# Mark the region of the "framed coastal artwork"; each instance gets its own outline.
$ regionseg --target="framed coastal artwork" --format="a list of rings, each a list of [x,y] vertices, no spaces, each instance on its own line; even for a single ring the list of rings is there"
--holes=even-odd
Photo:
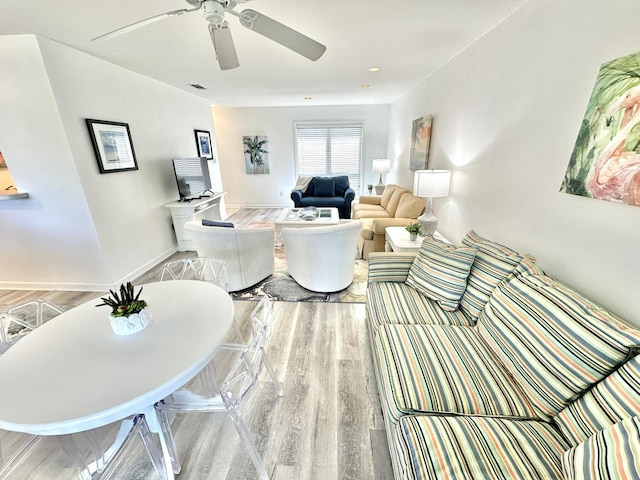
[[[428,115],[415,119],[412,124],[410,158],[410,171],[424,170],[427,169],[429,154],[430,141],[432,125],[432,115]]]
[[[138,167],[128,124],[127,123],[115,122],[91,119],[86,119],[86,123],[88,127],[94,151],[101,174],[133,170],[138,170]]]
[[[196,141],[198,156],[203,157],[209,159],[213,158],[211,137],[210,132],[201,130],[194,130]]]
[[[244,156],[245,166],[247,174],[270,174],[269,155],[267,148],[268,141],[266,136],[243,136]]]
[[[613,60],[601,65],[560,190],[565,193],[602,200],[640,206],[640,52]]]

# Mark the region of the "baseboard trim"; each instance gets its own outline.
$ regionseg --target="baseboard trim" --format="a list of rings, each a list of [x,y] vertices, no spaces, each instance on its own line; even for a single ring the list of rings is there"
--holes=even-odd
[[[108,283],[79,283],[47,282],[0,282],[0,290],[38,290],[61,291],[89,291],[104,292],[117,287],[121,284],[135,279],[175,253],[178,247],[173,247],[163,252],[112,284]]]

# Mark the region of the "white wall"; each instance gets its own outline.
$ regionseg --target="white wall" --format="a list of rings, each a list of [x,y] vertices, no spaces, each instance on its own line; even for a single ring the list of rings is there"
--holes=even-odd
[[[170,212],[162,205],[179,198],[170,161],[173,156],[196,156],[194,129],[214,131],[209,101],[200,98],[43,38],[27,35],[0,37],[0,110],[4,114],[0,126],[0,146],[19,190],[29,192],[29,200],[1,202],[0,221],[4,233],[0,237],[0,288],[87,289],[103,290],[135,276],[175,251],[175,238],[171,229]],[[85,123],[85,117],[129,123],[139,169],[135,171],[100,174]],[[214,164],[214,183],[220,183],[219,172]]]
[[[540,0],[526,3],[523,8],[392,105],[390,116],[389,153],[397,168],[389,177],[410,187],[414,177],[407,167],[411,120],[426,114],[434,114],[433,132],[429,168],[449,168],[453,170],[451,194],[447,199],[434,199],[434,210],[440,221],[439,229],[456,244],[471,227],[481,234],[536,256],[542,269],[632,322],[640,326],[640,227],[640,208],[563,194],[559,190],[600,65],[605,62],[640,50],[637,21],[640,16],[640,3],[635,0],[604,2],[577,0]]]
[[[382,157],[386,154],[389,111],[389,105],[372,106],[299,107],[255,108],[227,108],[215,107],[213,111],[221,169],[225,189],[228,193],[226,199],[228,206],[243,207],[271,207],[292,206],[290,192],[296,181],[294,147],[294,121],[364,121],[364,164],[363,168],[365,189],[367,183],[377,183],[379,177],[371,172],[372,159]],[[242,137],[249,135],[267,135],[270,167],[270,174],[262,175],[247,174],[245,170]]]

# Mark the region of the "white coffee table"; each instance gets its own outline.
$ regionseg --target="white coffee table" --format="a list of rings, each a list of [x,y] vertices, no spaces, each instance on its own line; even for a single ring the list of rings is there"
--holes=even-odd
[[[386,236],[385,251],[390,251],[400,253],[417,253],[421,247],[424,237],[422,236],[417,236],[416,240],[411,240],[409,232],[406,231],[405,227],[386,227],[385,232]],[[437,239],[445,242],[450,243],[443,235],[436,231],[433,236]]]
[[[307,220],[299,218],[298,213],[303,208],[292,208],[284,209],[275,221],[275,229],[277,233],[280,233],[283,228],[301,228],[336,225],[340,222],[338,209],[334,207],[318,207],[320,214],[318,217],[311,220]]]

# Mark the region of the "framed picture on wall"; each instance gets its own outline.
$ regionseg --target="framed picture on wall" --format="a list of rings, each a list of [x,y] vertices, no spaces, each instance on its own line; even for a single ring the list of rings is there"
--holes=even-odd
[[[194,130],[196,140],[198,156],[210,159],[214,158],[213,157],[210,132],[201,130]]]
[[[424,170],[427,169],[429,153],[431,131],[432,127],[432,116],[428,115],[414,120],[412,124],[410,159],[410,171]]]
[[[91,119],[86,119],[86,123],[88,127],[94,150],[98,163],[100,173],[108,173],[132,170],[137,170],[138,168],[129,128],[128,124],[124,123],[106,121]]]

